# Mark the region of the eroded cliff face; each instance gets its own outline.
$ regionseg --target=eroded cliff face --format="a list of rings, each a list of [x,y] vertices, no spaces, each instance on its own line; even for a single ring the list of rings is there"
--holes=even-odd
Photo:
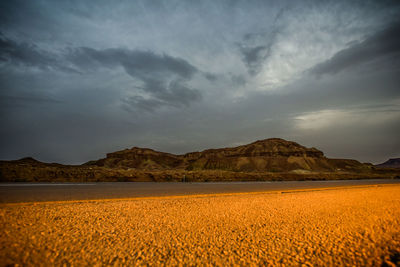
[[[183,155],[186,157],[244,157],[288,157],[292,156],[301,157],[305,156],[310,157],[323,157],[323,152],[320,151],[314,148],[307,148],[296,143],[282,139],[276,138],[272,138],[270,139],[260,140],[247,145],[240,146],[231,148],[211,149],[206,150],[202,152],[198,152],[190,153]]]
[[[108,153],[106,158],[98,160],[99,161],[90,162],[91,165],[103,166],[108,167],[119,167],[140,169],[153,170],[159,170],[181,168],[182,157],[167,153],[155,151],[151,149],[134,147],[134,148],[115,152],[111,153]]]
[[[400,178],[399,171],[395,169],[376,168],[371,164],[363,164],[355,160],[326,158],[322,152],[314,148],[307,148],[294,142],[275,138],[257,141],[250,144],[231,148],[211,149],[179,155],[155,151],[151,149],[136,147],[107,154],[106,158],[89,162],[82,165],[65,165],[54,163],[44,163],[31,158],[27,158],[11,161],[0,161],[0,182],[75,182],[156,181],[207,181],[252,181],[307,180],[384,178]]]
[[[90,162],[91,165],[110,167],[131,168],[146,170],[166,170],[170,169],[191,170],[220,170],[235,171],[258,172],[276,172],[301,170],[312,171],[323,171],[348,170],[356,168],[362,168],[364,165],[356,161],[342,160],[336,160],[325,158],[323,152],[315,148],[307,148],[296,143],[277,138],[261,140],[249,144],[230,148],[210,149],[199,152],[194,152],[181,155],[175,155],[168,153],[160,152],[149,149],[135,147],[131,149],[127,149],[107,154],[107,157],[98,161]]]

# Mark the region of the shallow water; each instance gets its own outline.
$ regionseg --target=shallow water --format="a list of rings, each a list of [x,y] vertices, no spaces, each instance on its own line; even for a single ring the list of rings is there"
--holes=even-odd
[[[385,179],[377,180],[367,179],[369,180],[349,180],[315,181],[293,181],[271,182],[223,182],[205,183],[153,182],[125,182],[103,183],[0,183],[0,203],[22,202],[43,201],[78,200],[93,199],[125,198],[134,197],[164,196],[173,195],[204,194],[223,193],[246,192],[254,192],[274,190],[287,190],[343,186],[366,185],[391,184],[400,184],[400,180]]]

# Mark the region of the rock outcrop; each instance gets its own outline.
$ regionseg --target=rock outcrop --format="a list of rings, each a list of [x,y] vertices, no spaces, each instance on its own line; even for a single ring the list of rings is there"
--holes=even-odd
[[[106,158],[85,163],[81,165],[65,165],[54,163],[46,163],[30,158],[8,161],[0,161],[0,182],[95,182],[158,181],[194,181],[198,182],[213,181],[271,181],[294,180],[320,180],[382,178],[400,178],[399,169],[375,167],[371,164],[363,164],[355,160],[326,158],[321,151],[315,148],[307,148],[296,143],[277,138],[257,141],[250,144],[231,148],[211,149],[179,155],[155,151],[151,149],[136,147],[107,154]]]
[[[134,147],[131,149],[127,149],[111,153],[108,153],[106,158],[95,161],[92,161],[86,164],[92,165],[108,167],[119,167],[140,169],[153,170],[159,170],[180,168],[182,163],[182,157],[167,153],[155,151],[147,148],[142,148]]]
[[[275,172],[303,170],[310,171],[324,171],[347,170],[353,170],[366,167],[356,160],[329,159],[325,157],[322,151],[315,148],[309,148],[302,146],[297,143],[277,138],[271,138],[254,142],[250,144],[230,148],[210,149],[199,152],[193,152],[182,155],[176,155],[168,153],[160,152],[149,149],[136,147],[107,154],[106,158],[86,163],[90,165],[102,166],[114,168],[132,168],[144,170],[166,170],[170,169],[189,170],[219,170],[232,171],[255,172]]]
[[[390,159],[383,163],[375,165],[376,167],[387,168],[400,168],[400,158],[394,158]]]

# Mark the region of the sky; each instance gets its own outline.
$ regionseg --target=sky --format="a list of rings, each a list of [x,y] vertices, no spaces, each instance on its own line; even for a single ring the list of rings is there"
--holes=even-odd
[[[322,150],[326,156],[334,158],[352,158],[364,162],[380,163],[400,155],[400,1],[377,1],[255,1],[225,0],[183,1],[170,0],[162,1],[105,1],[6,0],[0,3],[0,159],[8,160],[31,156],[41,161],[77,164],[104,157],[106,153],[137,146],[178,154],[212,148],[236,146],[267,138],[279,137]]]

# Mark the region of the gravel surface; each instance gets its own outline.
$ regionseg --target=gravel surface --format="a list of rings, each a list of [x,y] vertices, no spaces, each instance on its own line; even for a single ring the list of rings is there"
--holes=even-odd
[[[327,266],[331,265],[390,266],[400,265],[400,185],[282,194],[259,194],[157,199],[70,203],[4,204],[0,205],[0,265],[4,266],[12,264],[35,266],[64,265],[181,265],[284,265]]]

